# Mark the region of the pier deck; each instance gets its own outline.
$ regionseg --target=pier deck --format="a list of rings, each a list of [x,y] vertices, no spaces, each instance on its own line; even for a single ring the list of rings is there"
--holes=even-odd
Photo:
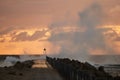
[[[33,67],[29,73],[27,73],[25,77],[24,76],[22,80],[64,80],[62,78],[57,71],[50,66],[45,60],[36,60],[34,65],[33,66]]]

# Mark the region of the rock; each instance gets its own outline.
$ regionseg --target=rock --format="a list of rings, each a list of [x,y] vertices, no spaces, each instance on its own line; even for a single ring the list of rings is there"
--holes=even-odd
[[[11,71],[7,73],[11,75],[16,75],[16,72],[15,71]]]
[[[31,68],[34,63],[32,62],[34,61],[30,61],[20,62],[18,61],[13,67],[17,69],[22,69],[27,68]]]
[[[22,64],[22,63],[18,61],[13,67],[17,69],[23,69],[24,68],[24,64]]]

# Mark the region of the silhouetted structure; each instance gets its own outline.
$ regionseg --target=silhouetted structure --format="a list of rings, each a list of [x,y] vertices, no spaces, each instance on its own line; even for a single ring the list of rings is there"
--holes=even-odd
[[[46,48],[44,48],[43,51],[43,55],[47,56],[46,55]]]
[[[87,62],[83,63],[76,60],[71,60],[67,58],[62,59],[58,58],[56,58],[46,57],[46,59],[52,67],[56,69],[65,79],[66,80],[118,80],[118,76],[117,78],[114,78],[104,71],[104,67],[102,67],[102,66],[97,69],[93,66]]]

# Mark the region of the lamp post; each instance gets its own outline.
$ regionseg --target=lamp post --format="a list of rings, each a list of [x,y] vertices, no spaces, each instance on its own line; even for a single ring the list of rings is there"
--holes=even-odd
[[[46,48],[44,48],[43,51],[43,55],[47,56],[46,55]]]

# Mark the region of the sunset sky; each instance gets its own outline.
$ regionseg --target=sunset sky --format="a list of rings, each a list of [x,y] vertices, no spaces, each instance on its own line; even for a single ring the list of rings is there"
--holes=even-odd
[[[43,48],[47,48],[47,54],[56,54],[61,56],[62,55],[76,56],[76,57],[88,55],[116,55],[120,54],[120,0],[0,0],[0,55],[10,54],[14,55],[19,54],[42,54],[43,52]]]

